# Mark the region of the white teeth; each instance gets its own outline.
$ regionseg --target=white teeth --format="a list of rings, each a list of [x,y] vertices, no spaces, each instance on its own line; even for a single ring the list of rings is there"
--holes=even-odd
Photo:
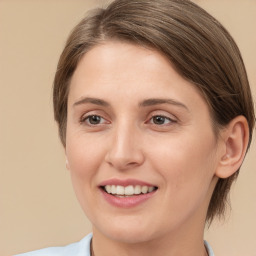
[[[106,185],[108,186],[105,186],[106,191],[109,193],[111,193],[112,189],[111,190],[111,185]]]
[[[120,195],[124,195],[125,193],[125,188],[122,186],[116,186],[116,194]]]
[[[149,187],[148,192],[152,192],[154,189],[154,187]]]
[[[134,187],[131,185],[127,186],[125,188],[125,195],[133,195],[134,193]]]
[[[151,186],[145,186],[135,185],[137,186],[130,185],[126,186],[126,187],[118,185],[107,185],[105,186],[104,187],[106,192],[110,194],[123,196],[127,196],[138,195],[142,193],[144,194],[152,192],[154,189],[155,191],[155,187]]]
[[[134,194],[141,194],[141,186],[137,185],[136,185],[134,190]]]
[[[111,194],[116,194],[116,187],[117,186],[113,185],[111,187]]]
[[[142,190],[143,195],[144,194],[148,192],[148,187],[147,186],[143,186],[141,192]]]

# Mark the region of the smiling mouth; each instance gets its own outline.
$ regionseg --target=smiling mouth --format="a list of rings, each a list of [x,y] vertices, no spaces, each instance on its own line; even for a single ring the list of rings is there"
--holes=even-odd
[[[101,189],[105,191],[107,193],[114,196],[119,197],[129,197],[141,195],[150,193],[158,189],[158,188],[154,186],[150,186],[142,185],[144,186],[138,185],[134,185],[136,186],[130,185],[126,186],[114,185],[104,185],[106,186],[101,186]]]

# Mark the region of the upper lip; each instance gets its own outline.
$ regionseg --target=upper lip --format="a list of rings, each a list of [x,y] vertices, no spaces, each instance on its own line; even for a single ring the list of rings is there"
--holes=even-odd
[[[147,186],[152,187],[150,186],[156,187],[156,186],[147,182],[142,181],[134,179],[123,179],[111,178],[113,179],[109,179],[104,181],[99,184],[99,186],[114,185],[125,186],[123,187],[131,185],[135,186],[138,185],[143,186]]]

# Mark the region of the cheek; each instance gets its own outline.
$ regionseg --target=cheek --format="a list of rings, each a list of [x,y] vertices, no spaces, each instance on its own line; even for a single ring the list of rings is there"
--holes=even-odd
[[[80,203],[83,205],[84,197],[90,198],[91,192],[97,185],[95,182],[95,177],[104,157],[102,148],[99,144],[92,141],[88,138],[81,136],[67,136],[66,151],[66,156],[68,160],[69,164],[69,169],[74,189]]]
[[[82,136],[67,136],[66,149],[66,154],[69,164],[69,169],[74,190],[77,198],[81,206],[86,213],[90,212],[87,205],[93,205],[93,195],[96,186],[94,177],[97,175],[97,171],[102,160],[101,152],[101,148],[98,143],[94,143],[87,139]]]
[[[104,151],[102,146],[98,143],[88,138],[81,136],[71,138],[67,137],[66,151],[66,155],[69,162],[69,167],[71,174],[77,175],[82,178],[89,178],[89,176],[97,170],[102,161],[104,157]]]
[[[194,136],[193,137],[191,132],[189,136],[177,136],[164,141],[164,143],[158,144],[154,143],[153,145],[159,145],[154,147],[154,151],[150,152],[153,166],[158,171],[166,182],[167,189],[172,194],[179,193],[183,194],[188,193],[196,193],[201,191],[205,193],[209,187],[215,170],[216,164],[215,153],[216,147],[214,138],[212,134],[205,134]]]

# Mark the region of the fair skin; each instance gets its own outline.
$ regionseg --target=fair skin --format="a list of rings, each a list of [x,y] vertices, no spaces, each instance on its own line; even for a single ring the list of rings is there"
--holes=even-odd
[[[77,197],[84,211],[92,223],[93,229],[93,248],[96,256],[119,255],[159,255],[200,256],[207,255],[203,243],[203,234],[206,215],[211,196],[219,176],[230,176],[241,163],[245,150],[235,146],[230,134],[235,132],[244,145],[247,141],[243,131],[246,122],[241,118],[233,123],[231,128],[225,129],[217,139],[214,133],[208,107],[198,90],[176,72],[166,58],[156,51],[126,43],[108,42],[101,45],[96,46],[83,56],[72,78],[69,92],[66,143],[67,166],[70,171],[73,184]],[[122,185],[122,187],[133,186],[143,184],[154,189],[147,194],[124,196],[111,195],[105,191],[105,185]],[[231,162],[234,146],[240,154],[239,160]]]

